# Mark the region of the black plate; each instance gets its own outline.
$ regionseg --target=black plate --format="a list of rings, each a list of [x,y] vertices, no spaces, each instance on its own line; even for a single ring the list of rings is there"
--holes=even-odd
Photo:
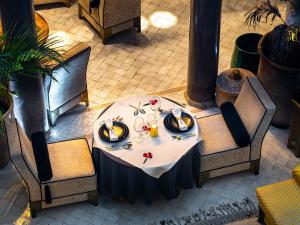
[[[182,133],[189,131],[194,125],[194,121],[191,115],[188,114],[184,112],[183,111],[181,116],[184,121],[187,125],[188,129],[183,131],[182,130],[181,131],[179,127],[176,119],[172,113],[169,114],[165,117],[164,122],[165,127],[171,131],[175,132]]]
[[[115,122],[114,120],[113,125],[114,129],[118,136],[118,140],[112,141],[110,140],[109,136],[109,132],[104,123],[99,129],[99,135],[101,139],[107,142],[112,142],[110,143],[118,142],[123,140],[128,136],[129,132],[128,126],[121,122]]]

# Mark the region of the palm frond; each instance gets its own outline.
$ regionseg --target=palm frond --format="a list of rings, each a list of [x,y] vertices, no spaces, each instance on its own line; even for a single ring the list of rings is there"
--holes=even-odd
[[[272,23],[274,22],[276,18],[280,18],[284,23],[284,21],[282,18],[282,16],[277,6],[272,4],[270,0],[266,0],[262,2],[260,1],[258,1],[255,7],[251,9],[245,14],[247,18],[246,19],[245,24],[250,27],[251,26],[255,28],[259,23],[263,22],[267,23],[269,20],[270,19]]]
[[[36,37],[32,32],[29,26],[26,25],[19,27],[12,25],[8,30],[8,32],[0,37],[0,97],[3,96],[8,95],[9,91],[8,85],[13,76],[13,75],[22,76],[36,77],[40,75],[45,76],[47,75],[52,76],[52,67],[46,63],[51,61],[61,65],[65,68],[67,67],[63,60],[63,52],[59,51],[56,47],[60,41],[59,39],[50,37],[47,40],[45,33],[40,32]]]

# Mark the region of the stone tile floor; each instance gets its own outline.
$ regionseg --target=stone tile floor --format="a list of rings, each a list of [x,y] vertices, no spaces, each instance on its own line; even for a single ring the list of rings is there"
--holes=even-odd
[[[38,7],[38,12],[47,20],[50,29],[50,33],[62,39],[62,44],[66,49],[75,45],[79,42],[86,42],[92,47],[92,51],[88,69],[88,88],[90,96],[90,100],[97,105],[113,101],[118,98],[134,95],[140,95],[172,88],[180,87],[186,85],[189,26],[189,12],[190,8],[188,0],[165,0],[161,1],[153,0],[142,0],[142,32],[138,34],[134,29],[118,34],[111,38],[107,46],[102,45],[100,37],[86,21],[78,18],[77,13],[77,2],[71,8],[67,8],[62,5],[54,5]],[[268,24],[263,24],[255,30],[244,26],[245,19],[244,15],[254,4],[255,0],[223,0],[219,71],[223,71],[229,67],[235,40],[239,35],[248,32],[258,32],[263,34],[269,31],[273,27]]]
[[[78,107],[60,118],[57,125],[52,131],[51,140],[56,140],[84,136],[91,140],[92,125],[105,103],[112,102],[121,97],[154,93],[164,95],[183,102],[183,91],[186,84],[189,16],[189,0],[142,0],[142,12],[143,24],[142,33],[137,35],[135,31],[124,32],[113,37],[106,46],[102,45],[100,37],[84,20],[79,20],[77,16],[77,2],[70,8],[66,8],[59,5],[40,7],[39,11],[47,20],[52,34],[62,37],[64,46],[70,47],[81,41],[89,43],[92,47],[92,53],[88,69],[88,88],[92,104],[90,108]],[[201,189],[182,190],[178,198],[169,202],[159,196],[151,205],[146,205],[142,200],[132,205],[125,202],[115,202],[104,196],[99,196],[99,206],[95,207],[86,203],[82,203],[41,211],[36,219],[31,220],[27,206],[26,190],[20,178],[11,164],[0,171],[0,224],[62,224],[66,225],[87,224],[147,224],[160,219],[189,214],[200,208],[205,209],[222,202],[229,202],[242,200],[246,196],[257,202],[255,195],[255,188],[259,186],[290,178],[292,169],[299,161],[286,147],[288,131],[270,127],[263,145],[260,176],[255,176],[247,172],[227,176],[211,180]],[[235,38],[242,33],[253,31],[244,26],[244,13],[254,4],[254,0],[223,0],[220,60],[219,70],[228,69]],[[256,32],[264,33],[270,30],[272,26],[264,24]],[[198,112],[200,117],[214,110]],[[253,220],[248,224],[256,224]]]

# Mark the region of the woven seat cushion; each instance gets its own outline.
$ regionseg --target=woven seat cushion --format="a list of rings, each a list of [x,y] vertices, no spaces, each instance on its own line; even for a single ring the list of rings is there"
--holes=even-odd
[[[265,220],[266,224],[271,225],[293,225],[300,224],[300,187],[294,179],[289,180],[262,187],[256,189],[256,193],[259,201],[260,206],[265,214]]]
[[[212,154],[217,152],[221,152],[225,150],[231,149],[238,148],[238,146],[232,136],[228,128],[222,115],[223,114],[217,114],[219,115],[215,115],[202,118],[198,120],[199,125],[201,129],[201,134],[203,141],[203,147],[200,152],[201,156],[206,155]]]
[[[300,163],[293,171],[293,176],[297,183],[300,185]]]
[[[202,141],[200,145],[201,165],[200,170],[201,172],[208,171],[241,163],[249,161],[250,153],[250,146],[248,146],[241,148],[237,145],[230,132],[223,118],[222,114],[205,117],[198,119],[198,123],[200,127],[201,131]]]
[[[85,139],[76,139],[78,140],[73,140],[54,143],[52,144],[48,144],[49,155],[51,163],[53,175],[52,179],[49,181],[55,181],[81,177],[91,176],[95,174],[95,171],[90,151],[87,143]]]

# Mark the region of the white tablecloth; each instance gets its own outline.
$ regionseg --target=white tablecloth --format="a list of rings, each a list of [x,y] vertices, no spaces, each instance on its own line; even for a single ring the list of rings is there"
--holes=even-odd
[[[173,139],[170,135],[178,135],[178,133],[171,132],[165,128],[163,121],[164,117],[160,115],[158,122],[159,137],[153,138],[148,134],[144,138],[142,143],[138,143],[137,140],[138,133],[133,129],[136,116],[134,116],[134,109],[128,105],[130,104],[138,107],[140,100],[142,104],[148,103],[151,96],[141,96],[137,97],[132,97],[124,99],[119,102],[115,102],[96,122],[93,129],[93,137],[94,139],[93,146],[107,152],[109,154],[143,170],[146,173],[153,177],[158,178],[164,173],[171,169],[182,156],[183,156],[201,140],[199,133],[198,125],[194,117],[194,127],[187,133],[194,133],[195,136],[178,141]],[[100,139],[98,132],[100,127],[105,119],[111,119],[118,116],[123,117],[123,122],[129,127],[129,135],[123,142],[132,141],[132,150],[118,149],[110,151],[105,148],[111,144]],[[161,97],[161,109],[167,110],[179,107],[178,105],[168,100]],[[144,106],[143,108],[146,112],[146,114],[139,113],[138,117],[143,117],[147,122],[147,114],[151,114],[155,113],[150,108],[150,106]],[[153,156],[153,159],[148,159],[144,165],[143,163],[145,159],[142,154],[147,152],[151,152]],[[182,108],[182,110],[192,115],[192,114],[187,108]]]

